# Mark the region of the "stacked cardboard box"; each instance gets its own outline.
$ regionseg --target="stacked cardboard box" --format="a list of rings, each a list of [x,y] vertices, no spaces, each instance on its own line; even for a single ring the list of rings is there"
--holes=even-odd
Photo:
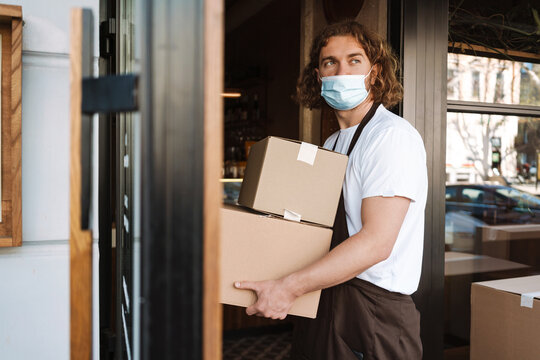
[[[473,283],[471,290],[471,351],[470,356],[471,360],[502,360],[509,359],[532,360],[540,359],[540,275]]]
[[[222,303],[247,307],[256,301],[256,295],[250,291],[234,289],[234,281],[254,281],[280,278],[318,260],[329,251],[332,233],[330,228],[333,224],[347,163],[347,157],[309,144],[273,137],[269,137],[252,146],[241,191],[239,202],[245,206],[260,211],[256,212],[246,208],[224,206],[221,211],[222,229],[220,290]],[[315,318],[320,295],[320,290],[297,298],[289,313],[296,315]]]
[[[348,159],[346,155],[339,154],[310,144],[274,137],[269,137],[252,146],[249,157],[244,179],[239,197],[239,204],[256,210],[282,216],[290,219],[311,222],[329,227],[333,225],[341,191]]]

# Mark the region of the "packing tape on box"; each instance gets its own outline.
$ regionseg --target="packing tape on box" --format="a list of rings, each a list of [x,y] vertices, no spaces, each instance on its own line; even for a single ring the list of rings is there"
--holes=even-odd
[[[301,214],[296,213],[292,211],[285,209],[284,211],[284,215],[283,215],[286,220],[289,220],[299,222],[301,221]]]
[[[302,161],[309,164],[309,165],[313,165],[315,160],[318,149],[318,146],[311,144],[303,142],[302,142],[300,146],[300,149],[297,158],[298,161]]]
[[[538,292],[534,292],[526,293],[521,295],[521,304],[519,304],[523,307],[533,308],[534,298],[536,297],[540,297],[540,291],[536,291]]]

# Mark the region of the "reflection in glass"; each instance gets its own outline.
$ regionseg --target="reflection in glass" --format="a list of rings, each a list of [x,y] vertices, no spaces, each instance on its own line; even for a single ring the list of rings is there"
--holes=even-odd
[[[504,184],[523,184],[536,183],[538,156],[540,149],[540,119],[533,117],[523,117],[486,114],[447,113],[447,145],[446,168],[447,183],[451,184],[466,181],[472,183],[481,183],[487,181],[494,181]],[[525,191],[532,191],[533,189],[529,187]]]
[[[445,243],[450,250],[457,246],[460,250],[473,251],[475,228],[482,225],[492,225],[540,223],[540,190],[537,183],[538,154],[540,150],[540,118],[479,114],[448,113],[447,117],[446,202],[446,232]],[[456,238],[459,239],[459,246],[454,244]]]
[[[467,355],[470,336],[470,286],[474,282],[540,274],[540,192],[537,169],[540,151],[540,118],[481,114],[447,113],[447,133],[445,221],[445,346],[449,349],[464,349]],[[500,76],[493,74],[493,100],[499,90],[500,99],[508,99],[505,86],[496,87],[497,77],[504,86],[505,74]],[[482,84],[486,78],[480,70],[479,81],[479,94],[483,95]],[[466,81],[457,81],[455,92],[459,95],[460,87]],[[474,85],[472,81],[469,94],[473,96]]]
[[[508,104],[535,105],[540,105],[540,64],[525,62],[521,62],[460,54],[448,53],[447,92],[448,100],[458,100]]]

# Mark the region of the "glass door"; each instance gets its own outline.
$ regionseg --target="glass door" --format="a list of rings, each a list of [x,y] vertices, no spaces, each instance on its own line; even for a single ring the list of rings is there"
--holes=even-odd
[[[475,315],[471,304],[471,284],[476,282],[521,277],[540,274],[540,242],[535,234],[540,228],[540,194],[538,168],[540,152],[540,64],[538,37],[533,34],[526,35],[535,25],[530,6],[527,1],[518,4],[491,4],[487,6],[451,0],[449,12],[449,51],[447,59],[447,98],[448,105],[446,138],[445,246],[445,355],[455,359],[468,359],[470,350],[476,345],[471,337],[471,319]]]

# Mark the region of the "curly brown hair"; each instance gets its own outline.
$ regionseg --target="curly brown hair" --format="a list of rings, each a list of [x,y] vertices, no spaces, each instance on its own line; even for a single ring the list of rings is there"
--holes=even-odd
[[[321,95],[321,89],[316,70],[319,66],[319,58],[322,48],[327,45],[330,37],[352,35],[362,47],[372,65],[379,65],[375,80],[370,90],[373,101],[382,103],[387,108],[394,106],[402,99],[403,89],[396,76],[399,69],[399,62],[386,41],[376,34],[354,20],[348,20],[327,26],[314,40],[310,52],[310,61],[303,71],[297,82],[296,100],[302,105],[310,109],[320,108],[324,101]]]

